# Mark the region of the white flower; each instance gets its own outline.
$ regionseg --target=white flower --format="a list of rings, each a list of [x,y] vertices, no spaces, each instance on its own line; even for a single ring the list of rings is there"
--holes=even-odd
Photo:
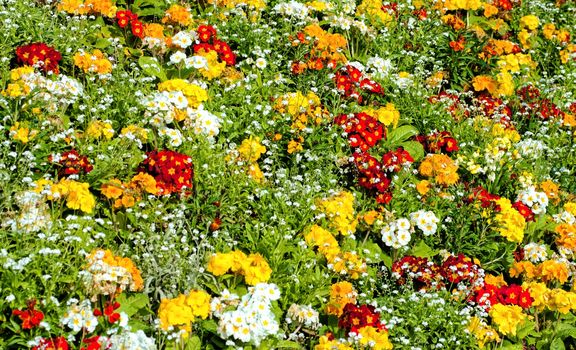
[[[255,62],[256,67],[262,70],[266,68],[267,66],[267,61],[263,58],[257,58]]]
[[[182,62],[186,59],[186,54],[180,51],[178,51],[176,52],[170,56],[170,62],[173,64],[178,64]]]

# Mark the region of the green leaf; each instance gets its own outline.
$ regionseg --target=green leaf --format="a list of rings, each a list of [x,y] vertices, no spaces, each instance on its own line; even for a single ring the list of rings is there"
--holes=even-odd
[[[556,330],[556,334],[558,338],[564,339],[568,337],[576,338],[576,327],[573,326],[565,323],[561,323],[557,326]]]
[[[201,323],[201,328],[208,332],[212,333],[217,334],[218,325],[217,324],[215,320],[211,319],[207,320],[203,320]]]
[[[565,347],[564,342],[561,338],[557,337],[551,342],[550,346],[550,350],[565,350]]]
[[[536,324],[532,321],[527,321],[522,324],[522,326],[517,329],[517,333],[516,337],[519,339],[523,339],[527,337],[534,329],[534,324]]]
[[[296,342],[284,340],[283,340],[276,342],[275,347],[277,349],[300,349],[302,348],[300,344]]]
[[[383,261],[384,255],[385,255],[380,247],[377,243],[367,241],[369,242],[364,243],[361,248],[363,251],[363,256],[370,260],[370,263],[378,263],[382,261]]]
[[[160,64],[157,59],[147,56],[143,56],[138,59],[139,65],[146,74],[157,77],[163,81],[167,80],[167,77]]]
[[[417,257],[424,257],[426,258],[431,257],[437,254],[438,253],[431,248],[422,240],[417,244],[417,245],[412,248],[412,250],[411,254]]]
[[[424,158],[424,149],[421,143],[420,143],[416,141],[408,141],[400,144],[399,146],[403,147],[414,159],[415,163],[423,158]]]
[[[185,350],[200,350],[202,344],[200,339],[198,336],[194,336],[189,338],[188,338],[186,342],[186,346]]]
[[[107,39],[103,38],[98,38],[93,46],[99,49],[103,49],[109,46],[110,45],[110,41]]]
[[[124,312],[130,317],[137,313],[140,310],[147,306],[149,302],[147,295],[143,294],[135,294],[128,297],[124,294],[119,295],[116,300],[120,303],[120,307],[117,312]]]
[[[395,129],[388,134],[387,139],[388,143],[393,147],[399,143],[407,141],[412,137],[419,133],[418,129],[411,125],[404,125]]]

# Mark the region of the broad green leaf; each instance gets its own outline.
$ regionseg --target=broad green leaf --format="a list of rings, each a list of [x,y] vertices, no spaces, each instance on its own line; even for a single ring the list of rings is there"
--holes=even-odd
[[[417,245],[412,248],[412,252],[411,254],[417,257],[423,257],[427,258],[436,255],[436,252],[431,248],[422,240],[417,244]]]
[[[216,334],[217,334],[218,325],[217,324],[215,320],[211,319],[207,320],[203,320],[201,323],[201,328],[205,330],[206,331]]]
[[[558,338],[564,339],[568,337],[576,338],[576,327],[569,324],[564,323],[560,323],[557,327],[556,330],[556,334]]]
[[[120,303],[120,307],[117,312],[125,312],[129,317],[134,315],[141,309],[147,306],[149,302],[147,295],[141,293],[132,295],[128,297],[123,293],[117,297],[117,301]]]
[[[110,41],[107,39],[103,38],[98,38],[93,46],[99,49],[103,49],[109,46],[110,45]]]
[[[420,143],[416,141],[408,141],[400,144],[399,146],[402,146],[413,158],[415,162],[416,162],[424,158],[424,149],[421,143]]]
[[[565,350],[565,347],[564,342],[561,338],[557,337],[551,342],[550,346],[550,350]]]
[[[199,337],[197,336],[192,336],[194,337],[189,337],[186,342],[186,346],[185,350],[200,350],[201,348],[202,343]]]
[[[412,137],[418,134],[418,129],[411,125],[403,125],[393,130],[388,134],[387,139],[389,144],[393,147],[402,142],[408,141]]]
[[[168,80],[166,75],[157,59],[151,57],[145,56],[141,56],[138,60],[139,65],[146,74],[157,77],[163,81]]]
[[[291,341],[283,340],[276,342],[275,347],[277,349],[301,349],[302,347],[299,343]]]
[[[367,258],[370,259],[370,263],[379,263],[379,262],[383,261],[384,255],[385,255],[382,251],[382,250],[378,244],[374,242],[372,242],[368,241],[361,246],[361,247],[363,255]]]
[[[532,321],[527,321],[522,324],[522,326],[517,329],[517,338],[519,339],[523,339],[527,337],[534,329],[534,324],[536,324]]]

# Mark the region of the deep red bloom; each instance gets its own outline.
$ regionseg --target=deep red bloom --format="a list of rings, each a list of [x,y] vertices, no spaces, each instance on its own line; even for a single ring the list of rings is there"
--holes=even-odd
[[[58,65],[62,58],[61,54],[56,49],[45,44],[45,43],[38,42],[18,47],[16,50],[17,61],[22,64],[33,66],[39,64],[41,69],[45,72],[52,72],[56,74],[59,72]]]
[[[521,201],[517,201],[511,206],[515,209],[524,217],[526,221],[533,221],[535,220],[535,216],[533,212],[530,207],[529,207],[522,202]]]
[[[86,156],[80,155],[75,149],[62,153],[57,163],[61,167],[59,170],[59,176],[64,177],[69,175],[84,174],[90,173],[93,169],[92,165]],[[51,163],[53,160],[53,156],[51,155],[47,158]]]
[[[141,163],[138,171],[147,173],[155,178],[157,185],[161,190],[161,194],[168,194],[181,191],[185,189],[189,191],[192,189],[193,171],[193,167],[192,160],[189,156],[169,150],[163,150],[161,151],[152,151],[147,153],[147,159]]]
[[[69,346],[65,338],[61,336],[52,339],[42,338],[40,341],[39,345],[32,348],[32,350],[68,350]]]
[[[83,343],[87,344],[87,346],[81,348],[81,350],[101,350],[104,344],[100,343],[100,336],[97,335],[92,337],[84,339]]]
[[[31,329],[38,326],[44,318],[44,314],[39,310],[35,310],[36,301],[32,300],[28,302],[28,308],[24,310],[13,310],[12,313],[15,316],[19,317],[22,322],[22,329]]]
[[[212,38],[216,39],[216,32],[215,28],[209,25],[202,25],[198,27],[197,32],[199,40],[204,43],[208,43]]]
[[[133,35],[139,38],[143,38],[144,36],[144,31],[142,22],[141,22],[137,20],[133,20],[132,22],[131,20],[131,31]]]

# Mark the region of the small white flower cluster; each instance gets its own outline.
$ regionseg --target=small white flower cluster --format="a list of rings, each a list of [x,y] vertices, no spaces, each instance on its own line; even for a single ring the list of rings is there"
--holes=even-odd
[[[529,139],[524,139],[515,144],[515,147],[519,152],[522,157],[530,159],[536,159],[542,156],[543,152],[549,148],[541,141],[528,138]]]
[[[275,284],[259,283],[256,286],[249,288],[249,292],[241,298],[238,308],[235,310],[222,313],[218,325],[218,335],[224,339],[233,338],[244,343],[249,343],[258,347],[262,340],[269,336],[278,334],[279,326],[272,311],[272,301],[280,299],[280,290]]]
[[[534,186],[528,186],[527,188],[519,192],[516,200],[520,201],[526,205],[531,208],[532,212],[536,215],[542,214],[546,212],[546,208],[549,201],[547,195],[543,192],[537,192]]]
[[[283,16],[288,17],[295,18],[293,19],[303,20],[307,18],[309,13],[309,8],[304,4],[293,0],[289,2],[278,3],[273,9],[277,13]]]
[[[75,103],[83,94],[83,86],[76,80],[65,75],[61,74],[57,75],[54,80],[43,76],[41,73],[35,72],[22,75],[21,79],[30,89],[37,91],[33,96],[33,100],[42,102],[42,104],[48,111],[53,113],[59,110],[61,106],[64,106]]]
[[[154,339],[147,337],[145,333],[141,330],[134,332],[126,332],[119,334],[112,335],[109,340],[110,344],[110,347],[106,347],[106,349],[113,350],[156,350],[157,348]]]
[[[240,299],[238,295],[231,293],[228,289],[224,289],[221,293],[220,297],[216,297],[212,298],[210,308],[211,306],[211,314],[218,318],[222,317],[223,312],[226,307],[230,306],[234,306],[238,305]]]
[[[170,56],[170,63],[174,65],[180,66],[183,62],[183,66],[187,69],[193,68],[198,69],[208,69],[208,61],[204,56],[196,55],[189,57],[182,51],[178,51]]]
[[[538,263],[546,260],[548,256],[545,244],[539,244],[532,242],[524,246],[524,257],[534,263]]]
[[[119,289],[126,290],[137,290],[131,273],[126,268],[119,266],[112,266],[103,261],[104,255],[104,251],[100,250],[88,258],[88,265],[86,269],[79,272],[79,274],[83,281],[87,291],[91,292],[95,297],[99,295],[114,295]]]
[[[175,34],[172,38],[172,45],[178,47],[182,49],[185,49],[189,47],[194,43],[196,42],[197,38],[197,33],[194,31],[179,31],[179,32]]]
[[[386,245],[397,249],[407,246],[411,239],[411,235],[415,230],[417,228],[421,230],[425,236],[429,236],[437,232],[437,225],[440,221],[432,211],[419,210],[410,214],[410,219],[402,218],[393,221],[385,225],[381,231],[382,235],[382,239]]]
[[[319,313],[313,309],[310,305],[304,305],[292,304],[288,310],[286,320],[287,323],[295,322],[297,325],[301,325],[308,328],[312,330],[317,330],[320,326],[319,317]]]
[[[176,116],[179,112],[185,115],[184,121],[185,127],[193,129],[195,133],[204,135],[210,138],[218,135],[222,122],[220,118],[206,110],[201,105],[197,108],[191,108],[185,95],[180,91],[156,92],[144,99],[142,103],[146,108],[144,116],[148,119],[148,122],[159,129],[160,135],[168,137],[172,146],[177,147],[182,143],[183,139],[182,135],[179,130],[166,127],[167,125],[173,123],[181,117]]]
[[[48,206],[44,200],[44,197],[40,194],[33,191],[25,191],[15,196],[16,201],[21,210],[16,220],[10,220],[9,224],[10,224],[13,231],[20,231],[24,233],[29,233],[49,230],[52,226],[52,222]]]
[[[564,223],[572,225],[576,223],[576,218],[573,214],[566,210],[563,210],[559,213],[554,215],[553,217],[555,222],[558,223]]]
[[[83,328],[89,333],[93,332],[98,324],[98,320],[93,314],[93,312],[90,301],[86,299],[79,303],[74,303],[70,305],[68,309],[61,319],[61,323],[66,326],[70,328],[75,333],[80,332]]]
[[[367,66],[368,70],[374,78],[381,79],[388,77],[393,68],[392,62],[388,59],[384,59],[380,57],[376,56],[374,57],[370,57],[367,61]]]
[[[437,225],[440,221],[432,211],[419,210],[410,214],[410,219],[411,223],[417,227],[422,231],[425,236],[429,236],[436,233],[437,229]]]
[[[400,218],[385,225],[381,231],[382,235],[382,239],[385,244],[390,247],[397,249],[404,247],[410,242],[411,238],[411,231],[413,231],[409,220],[405,218]]]

